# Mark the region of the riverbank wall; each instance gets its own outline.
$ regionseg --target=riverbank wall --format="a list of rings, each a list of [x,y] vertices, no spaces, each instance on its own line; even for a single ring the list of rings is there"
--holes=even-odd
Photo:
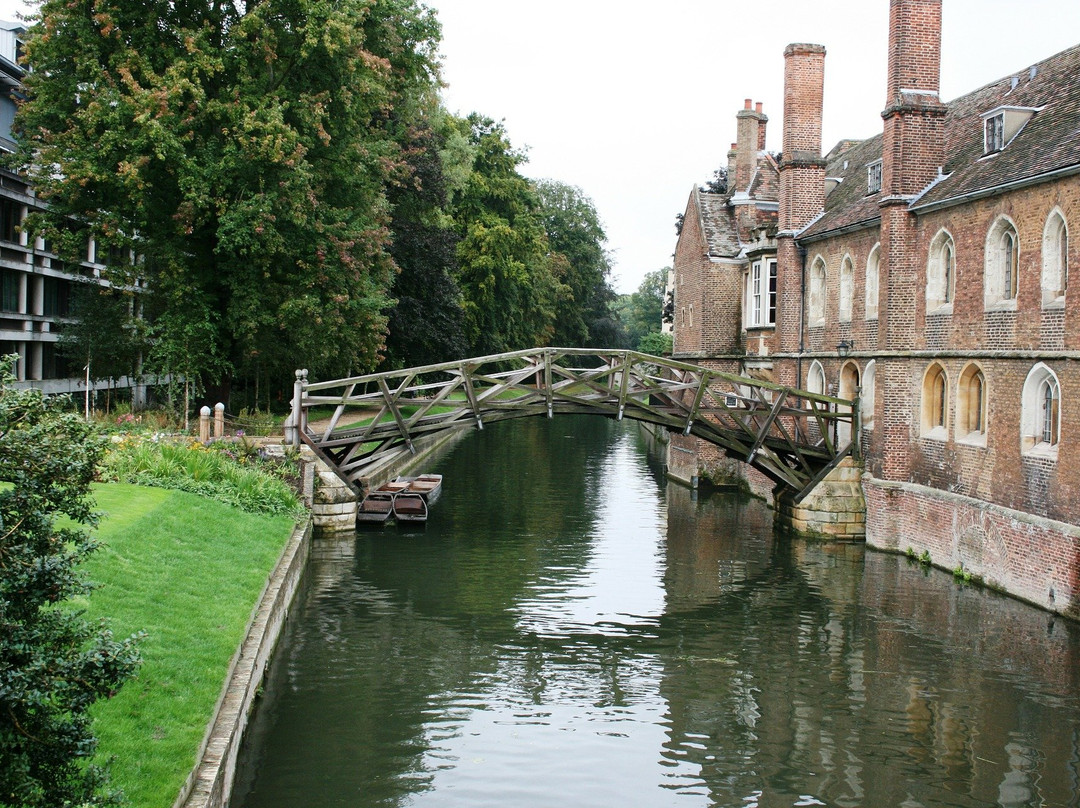
[[[987,586],[1044,609],[1075,619],[1080,619],[1080,527],[959,494],[913,483],[887,481],[864,475],[863,484],[867,502],[867,544],[877,549],[926,557],[935,566],[955,573],[958,577],[975,579]]]
[[[296,593],[300,587],[311,551],[312,521],[309,517],[296,527],[272,572],[251,617],[245,635],[230,664],[223,689],[197,758],[198,762],[186,781],[174,804],[174,808],[223,808],[229,803],[241,741],[270,660]]]
[[[302,454],[302,494],[312,514],[297,525],[269,577],[249,622],[244,638],[230,663],[224,686],[197,757],[197,762],[173,804],[173,808],[227,808],[231,798],[241,746],[270,663],[295,599],[303,584],[314,541],[323,533],[342,534],[340,513],[332,513],[331,530],[318,527],[315,509],[323,483],[321,461],[308,450]],[[432,460],[455,443],[465,433],[455,432],[427,442],[398,466],[383,470],[386,479],[408,472]],[[355,529],[355,494],[352,519],[349,529]],[[331,471],[333,478],[330,484],[341,483]],[[274,447],[267,446],[269,453],[274,454]]]

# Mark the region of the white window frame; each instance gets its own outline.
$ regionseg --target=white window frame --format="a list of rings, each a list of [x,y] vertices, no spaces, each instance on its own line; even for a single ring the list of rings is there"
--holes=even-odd
[[[882,160],[877,160],[867,165],[867,195],[880,192],[882,188],[883,166]]]
[[[865,278],[865,319],[874,320],[878,319],[879,306],[880,266],[881,245],[879,243],[874,245],[867,259]]]
[[[866,364],[863,374],[862,389],[859,412],[862,430],[873,430],[875,425],[876,387],[876,360],[872,360]]]
[[[838,319],[842,322],[848,322],[852,320],[854,304],[854,264],[850,256],[845,254],[840,266],[839,286]]]
[[[777,302],[777,259],[773,257],[765,257],[752,262],[747,277],[747,328],[771,327],[775,325]]]
[[[990,154],[999,152],[1003,150],[1005,145],[1004,120],[1004,112],[987,116],[984,123],[984,154]]]
[[[945,367],[939,362],[934,362],[929,365],[924,373],[921,388],[922,392],[920,412],[921,437],[938,440],[947,440],[950,410],[949,391],[949,379]],[[937,378],[940,378],[940,400],[935,399],[938,392]]]
[[[955,287],[956,265],[956,249],[954,239],[947,230],[942,229],[935,236],[931,243],[927,268],[925,299],[927,313],[951,313]]]
[[[1041,278],[1042,304],[1044,308],[1063,307],[1068,285],[1068,227],[1066,219],[1060,209],[1056,208],[1048,216],[1044,229],[1042,247],[1042,273]]]
[[[988,409],[988,388],[985,371],[976,363],[970,363],[961,372],[957,387],[957,410],[955,430],[957,440],[967,444],[982,446],[986,445]]]
[[[807,292],[808,296],[807,313],[807,318],[810,326],[824,325],[826,317],[827,266],[823,256],[817,255],[811,264],[809,272],[810,276]]]
[[[1022,394],[1021,429],[1021,449],[1022,453],[1057,459],[1061,435],[1061,386],[1057,375],[1045,363],[1037,363],[1029,373],[1025,381]],[[1047,418],[1047,401],[1051,402],[1052,409]]]
[[[985,248],[984,271],[984,308],[989,309],[1015,309],[1019,292],[1020,260],[1020,244],[1016,225],[1008,216],[999,216],[988,231]]]

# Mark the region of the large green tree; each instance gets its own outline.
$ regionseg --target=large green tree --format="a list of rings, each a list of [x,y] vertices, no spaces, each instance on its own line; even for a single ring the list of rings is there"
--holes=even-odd
[[[182,336],[174,336],[163,356],[192,351],[182,365],[210,379],[224,366],[347,372],[374,366],[383,345],[393,262],[387,251],[390,238],[386,186],[408,176],[401,146],[411,113],[436,81],[437,22],[430,11],[413,0],[272,0],[177,2],[168,0],[45,0],[28,38],[26,97],[16,120],[20,161],[51,208],[47,221],[32,222],[72,255],[83,249],[88,234],[107,246],[131,247],[145,260],[132,271],[147,279],[174,334],[199,333],[213,344],[184,346]]]
[[[458,235],[447,209],[450,188],[442,154],[446,151],[449,117],[438,107],[433,107],[429,115],[415,123],[406,142],[405,155],[411,170],[407,180],[390,188],[388,197],[393,207],[391,255],[399,269],[392,288],[393,305],[389,312],[389,326],[386,349],[386,365],[397,368],[430,364],[465,357],[469,348],[465,336],[463,298],[456,281]]]
[[[621,295],[616,303],[616,309],[627,335],[628,346],[638,349],[642,339],[651,333],[661,333],[664,312],[667,277],[670,270],[666,268],[647,273],[636,291],[628,295]],[[655,347],[654,343],[649,343],[649,347]]]
[[[452,195],[451,206],[459,235],[457,283],[462,291],[467,337],[473,352],[489,354],[550,344],[555,328],[559,298],[566,295],[566,287],[556,276],[540,211],[540,204],[532,184],[517,170],[526,157],[512,147],[502,124],[474,113],[466,119],[458,119],[458,131],[467,143],[472,165],[462,186]]]
[[[553,343],[560,346],[614,347],[610,306],[616,295],[609,282],[610,262],[604,247],[606,236],[593,202],[580,188],[552,180],[542,180],[536,183],[536,190],[540,203],[540,212],[552,256],[561,270],[561,280],[565,292],[559,303],[558,317],[554,328]]]
[[[102,442],[63,399],[44,397],[39,391],[15,389],[11,369],[14,356],[0,362],[0,525],[0,805],[33,807],[116,804],[116,795],[105,794],[103,770],[89,763],[96,746],[87,709],[96,701],[110,696],[133,674],[138,660],[133,639],[116,641],[104,626],[90,623],[69,601],[91,590],[78,566],[97,546],[83,526],[93,523],[90,485],[101,456]]]

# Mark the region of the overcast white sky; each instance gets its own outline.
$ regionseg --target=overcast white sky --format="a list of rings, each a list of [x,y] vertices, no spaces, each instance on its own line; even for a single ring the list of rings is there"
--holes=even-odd
[[[674,217],[684,209],[691,188],[709,179],[735,138],[735,115],[747,97],[762,102],[769,119],[767,148],[780,149],[784,47],[791,42],[810,42],[826,46],[824,150],[843,138],[864,138],[880,132],[884,103],[888,0],[759,0],[749,3],[715,0],[498,0],[424,0],[436,10],[443,25],[444,96],[449,110],[463,114],[475,111],[504,122],[514,146],[528,149],[527,175],[578,185],[594,202],[603,221],[614,260],[614,283],[620,292],[634,291],[646,272],[670,265],[675,244]],[[1080,42],[1080,3],[1075,0],[943,0],[942,98],[949,100]],[[0,17],[10,19],[22,5],[18,0],[0,0]],[[737,10],[753,11],[740,19]]]

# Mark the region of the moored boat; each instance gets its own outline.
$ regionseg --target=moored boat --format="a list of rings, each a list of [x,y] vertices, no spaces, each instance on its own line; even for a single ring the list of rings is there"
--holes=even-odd
[[[428,505],[424,498],[419,494],[405,491],[396,495],[393,500],[393,510],[395,518],[400,522],[425,522],[428,517]]]
[[[441,474],[423,474],[413,477],[397,477],[392,484],[406,483],[405,491],[422,496],[428,505],[433,504],[440,496],[443,477]]]
[[[394,511],[394,503],[395,495],[389,492],[373,491],[364,498],[357,507],[357,523],[371,524],[386,523]]]

